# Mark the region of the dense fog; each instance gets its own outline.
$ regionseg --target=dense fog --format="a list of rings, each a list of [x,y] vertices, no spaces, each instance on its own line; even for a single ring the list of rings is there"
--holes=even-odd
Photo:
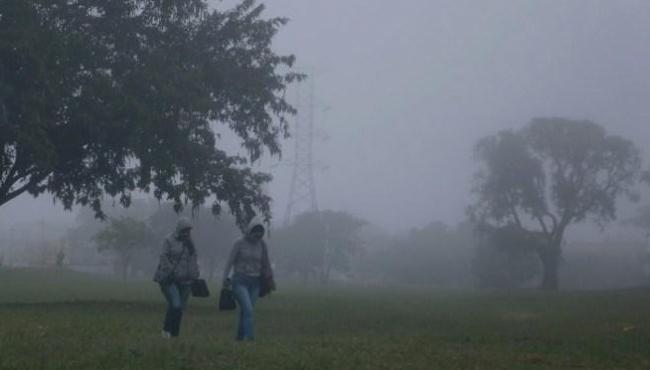
[[[479,140],[505,129],[521,130],[537,117],[560,117],[575,121],[588,120],[633,143],[640,150],[641,170],[650,168],[650,158],[646,149],[650,143],[650,54],[647,45],[650,40],[650,3],[641,0],[613,1],[420,0],[396,1],[354,0],[270,0],[264,15],[288,17],[273,43],[277,51],[296,55],[296,69],[309,77],[287,90],[287,98],[299,111],[297,118],[304,124],[313,112],[316,135],[313,143],[315,188],[318,210],[297,215],[289,225],[284,225],[294,161],[294,139],[282,140],[282,158],[265,154],[252,168],[274,175],[266,190],[272,198],[273,221],[268,237],[278,278],[324,283],[334,281],[376,284],[425,284],[448,288],[515,288],[539,286],[541,265],[533,252],[494,248],[477,236],[467,211],[478,199],[472,188],[481,164],[474,151]],[[109,217],[143,221],[148,236],[138,250],[126,256],[112,249],[100,249],[97,235],[111,223],[97,221],[88,209],[65,210],[46,193],[35,199],[26,194],[0,207],[0,260],[4,266],[59,266],[128,278],[151,279],[161,238],[172,231],[176,216],[170,206],[139,193],[131,207],[126,210],[107,197],[104,205]],[[639,210],[650,204],[648,184],[640,181],[632,187],[638,198],[616,194],[616,218],[600,224],[588,216],[569,225],[563,238],[559,278],[562,289],[618,288],[646,284],[650,278],[650,246]],[[194,212],[195,232],[203,275],[216,280],[232,241],[241,234],[228,212],[216,220],[206,208]],[[215,128],[224,135],[216,144],[230,153],[244,153],[239,140],[222,127]],[[212,1],[216,9],[227,9],[236,1]],[[313,105],[308,99],[313,88]]]

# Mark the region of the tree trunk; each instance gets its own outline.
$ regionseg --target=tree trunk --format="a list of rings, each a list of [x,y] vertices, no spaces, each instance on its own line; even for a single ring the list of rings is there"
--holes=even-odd
[[[559,279],[558,279],[560,255],[560,245],[559,244],[549,246],[539,251],[539,255],[543,270],[543,276],[540,288],[547,291],[557,291],[559,288]]]

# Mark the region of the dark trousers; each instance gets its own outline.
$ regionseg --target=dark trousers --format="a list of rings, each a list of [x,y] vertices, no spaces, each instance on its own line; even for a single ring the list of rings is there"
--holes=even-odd
[[[163,294],[167,302],[167,309],[164,322],[163,330],[170,333],[172,337],[176,337],[179,335],[183,312],[189,298],[191,290],[191,286],[192,285],[174,282],[166,285],[160,285]]]

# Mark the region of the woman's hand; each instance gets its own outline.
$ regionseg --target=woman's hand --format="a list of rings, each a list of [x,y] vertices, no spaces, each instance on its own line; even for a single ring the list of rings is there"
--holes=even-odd
[[[231,289],[232,285],[232,282],[230,278],[226,278],[222,283],[222,287],[226,289]]]

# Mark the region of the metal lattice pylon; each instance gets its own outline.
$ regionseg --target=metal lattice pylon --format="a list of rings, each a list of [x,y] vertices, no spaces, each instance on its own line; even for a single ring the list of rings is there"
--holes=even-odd
[[[296,105],[299,109],[295,117],[295,125],[293,134],[295,142],[293,172],[290,188],[289,196],[284,221],[285,226],[289,225],[295,215],[304,212],[318,210],[313,170],[314,170],[313,145],[314,139],[314,83],[311,78],[308,114],[306,121],[302,116],[300,107],[301,101],[301,83],[297,83],[297,101]]]

